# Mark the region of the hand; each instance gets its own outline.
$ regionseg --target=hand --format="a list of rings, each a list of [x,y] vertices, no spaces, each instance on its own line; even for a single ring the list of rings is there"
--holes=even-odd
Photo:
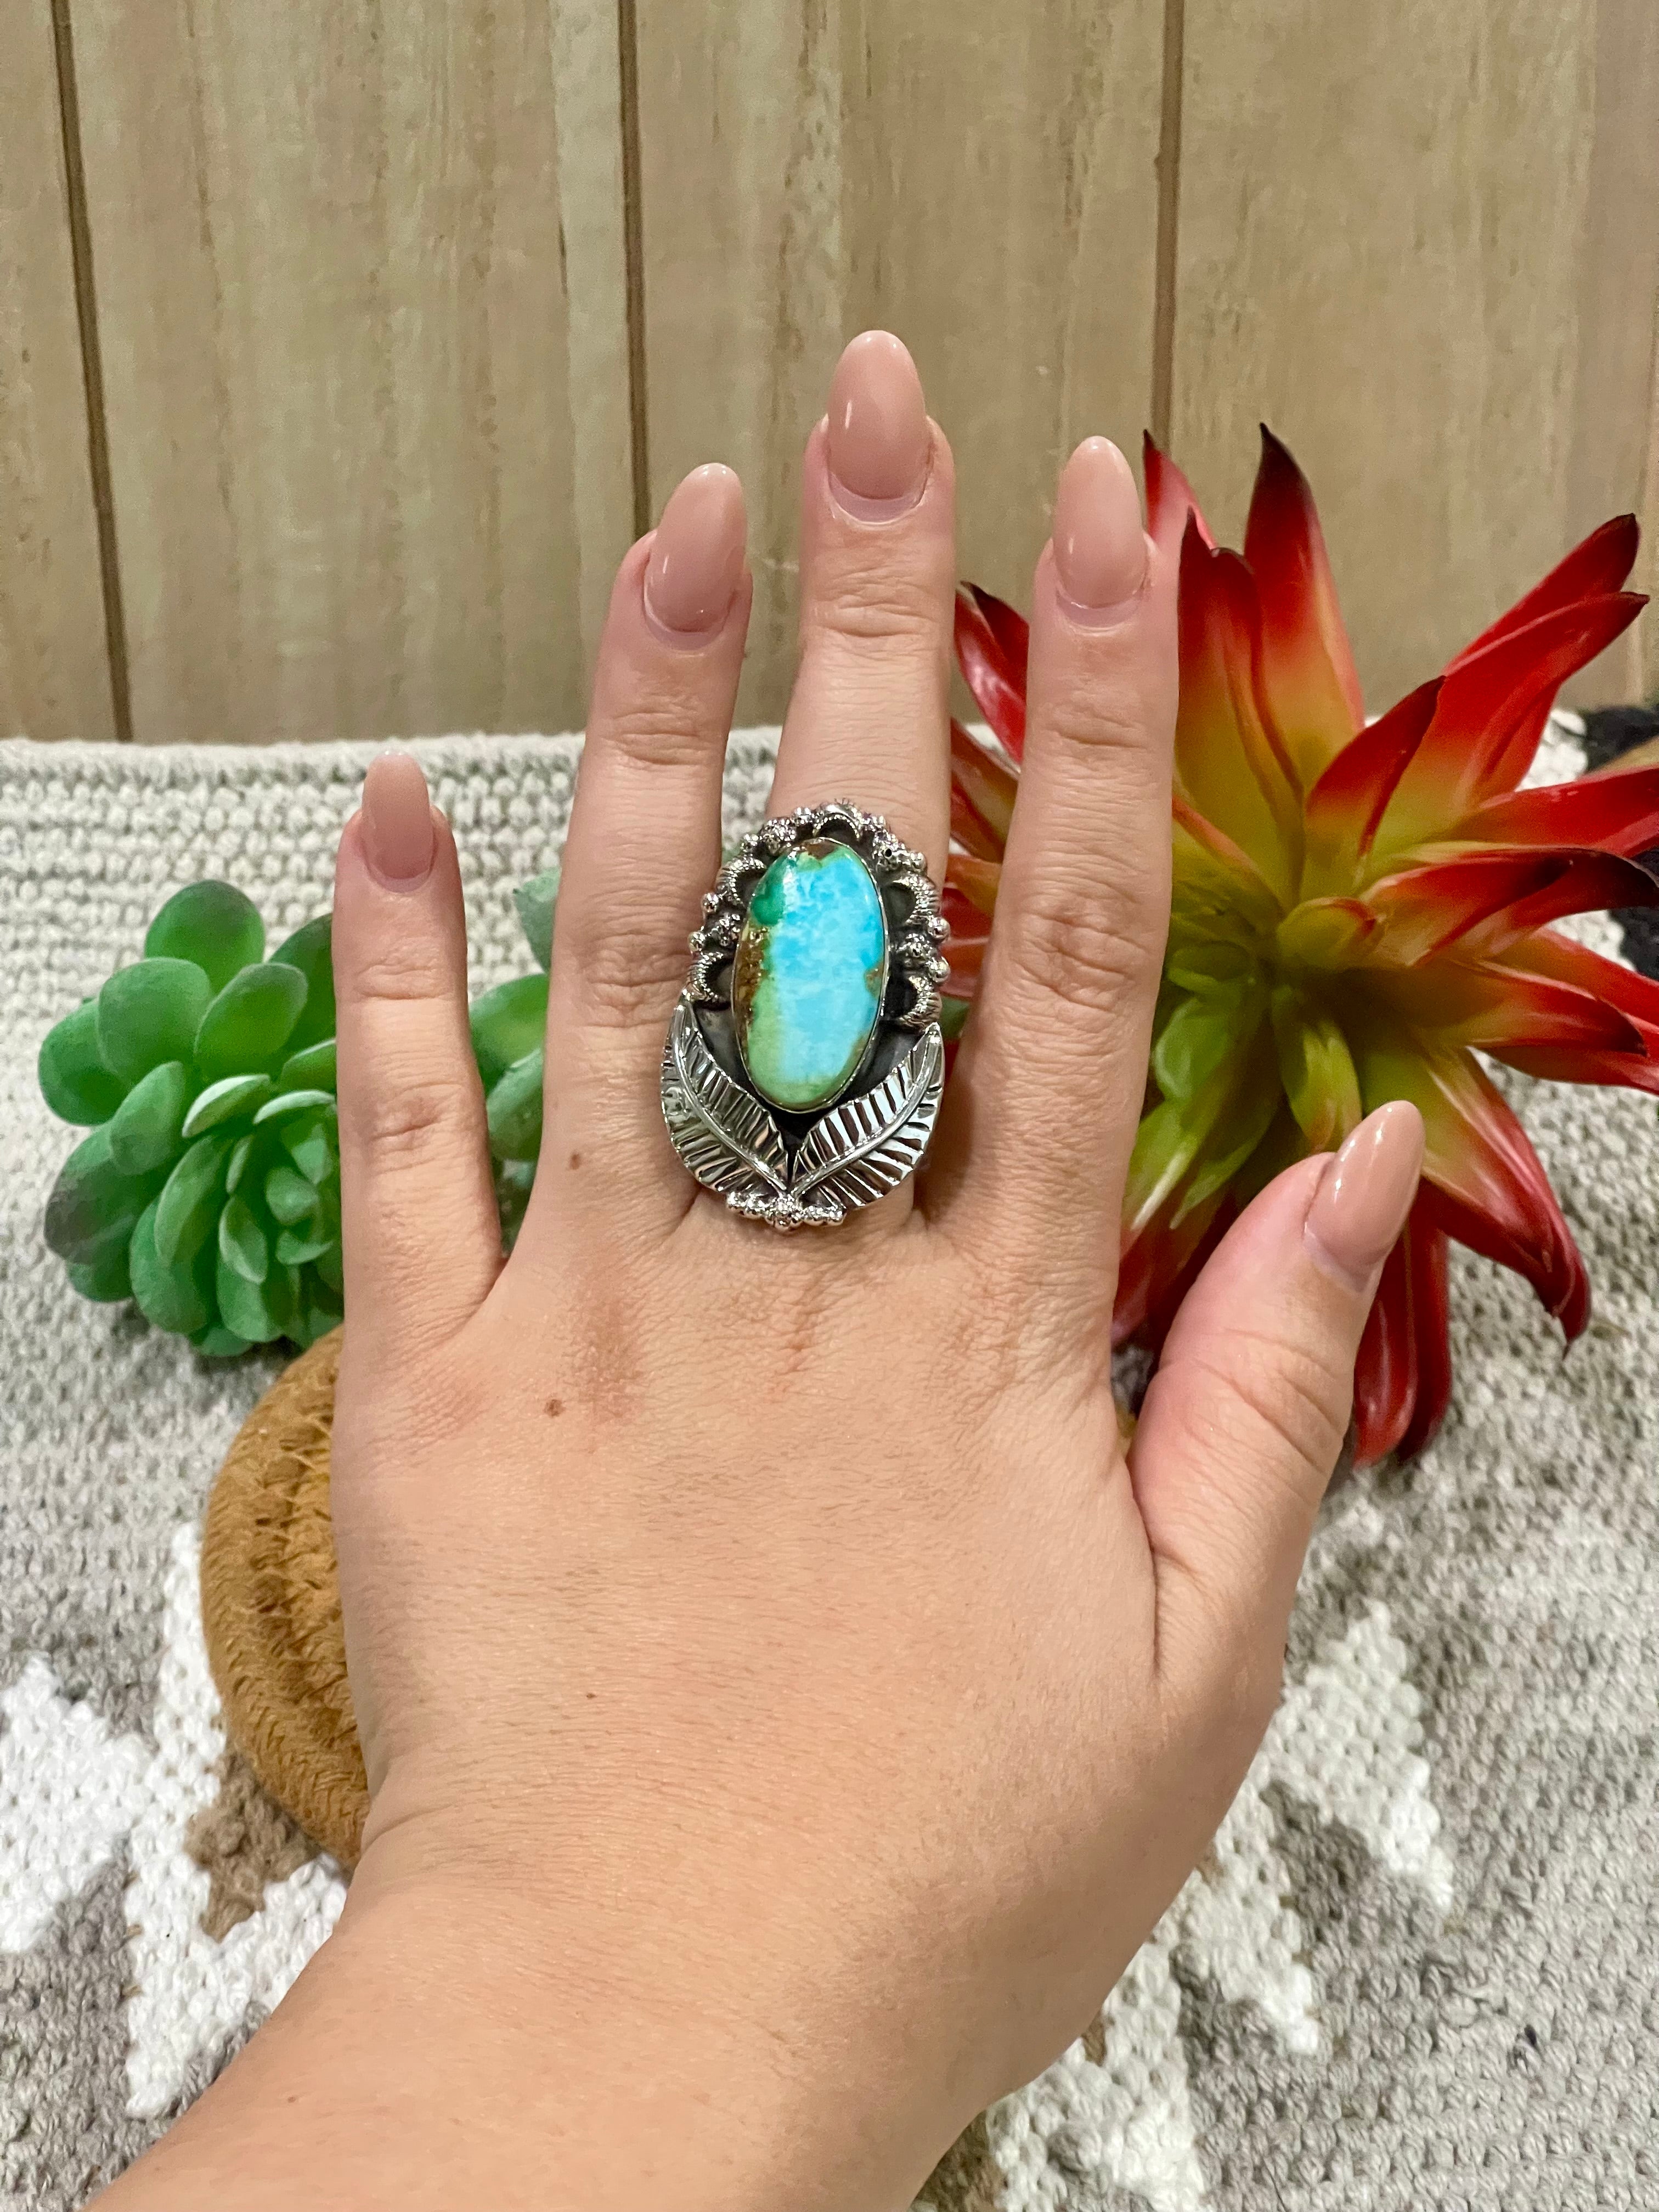
[[[374,1800],[341,1931],[247,2054],[172,2139],[173,2194],[237,2110],[240,2204],[259,2204],[247,2144],[297,2081],[319,2172],[306,2200],[365,2206],[902,2207],[973,2114],[1039,2070],[1084,2028],[1218,1825],[1273,1711],[1299,1561],[1348,1421],[1353,1357],[1380,1268],[1413,1194],[1422,1140],[1414,1109],[1392,1106],[1264,1191],[1214,1255],[1178,1319],[1127,1458],[1111,1398],[1109,1346],[1121,1190],[1141,1102],[1168,906],[1176,547],[1148,541],[1122,456],[1094,439],[1067,464],[1034,589],[1028,750],[984,980],[923,1176],[832,1231],[771,1235],[695,1188],[665,1139],[658,1066],[701,896],[717,870],[721,764],[750,607],[740,488],[726,470],[697,471],[621,567],[602,646],[556,918],[541,1162],[520,1243],[502,1265],[466,1016],[465,927],[453,842],[409,757],[377,761],[340,848],[335,925],[348,1326],[334,1428],[333,1504],[350,1674]],[[954,574],[951,458],[898,342],[871,333],[848,349],[804,460],[801,665],[781,747],[772,811],[838,796],[878,811],[942,873],[948,830],[946,686]]]

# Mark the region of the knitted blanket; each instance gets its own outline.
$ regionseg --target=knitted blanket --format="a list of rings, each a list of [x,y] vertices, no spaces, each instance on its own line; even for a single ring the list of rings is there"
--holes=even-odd
[[[932,2212],[1414,2212],[1429,2204],[1520,2211],[1659,2204],[1659,1131],[1651,1099],[1510,1083],[1590,1267],[1596,1316],[1571,1354],[1516,1279],[1459,1253],[1452,1285],[1457,1389],[1443,1434],[1419,1462],[1350,1482],[1326,1506],[1295,1613],[1282,1706],[1219,1838],[1090,2032],[1038,2081],[975,2124],[928,2185]],[[276,2003],[340,1911],[342,1876],[270,1804],[226,1747],[201,1642],[195,1553],[203,1498],[233,1434],[281,1363],[275,1353],[214,1364],[125,1309],[82,1303],[40,1241],[42,1201],[75,1134],[47,1115],[33,1071],[46,1028],[139,946],[148,915],[181,882],[215,873],[246,886],[279,933],[327,905],[333,846],[371,750],[362,746],[144,750],[0,744],[0,2203],[47,2212],[80,2206],[168,2124]],[[509,891],[557,851],[571,793],[574,739],[437,740],[416,747],[457,830],[466,882],[476,990],[525,966]],[[730,830],[759,817],[770,736],[746,732],[733,741],[726,786]],[[1583,766],[1583,728],[1557,720],[1536,781]],[[1595,920],[1591,941],[1617,952],[1619,924]]]

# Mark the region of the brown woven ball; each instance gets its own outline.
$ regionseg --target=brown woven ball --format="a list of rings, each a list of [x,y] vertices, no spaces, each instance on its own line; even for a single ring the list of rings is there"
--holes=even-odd
[[[337,1329],[304,1352],[264,1395],[241,1429],[215,1483],[207,1513],[201,1572],[204,1623],[210,1665],[222,1703],[227,1731],[270,1795],[318,1843],[348,1867],[356,1863],[368,1796],[346,1669],[329,1499],[331,1429],[340,1346]]]

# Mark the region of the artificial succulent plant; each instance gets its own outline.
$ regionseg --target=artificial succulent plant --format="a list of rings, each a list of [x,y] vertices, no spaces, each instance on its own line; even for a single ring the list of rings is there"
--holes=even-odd
[[[1337,1146],[1368,1110],[1407,1097],[1423,1111],[1428,1143],[1420,1194],[1382,1276],[1356,1369],[1357,1455],[1361,1463],[1425,1443],[1449,1402],[1447,1238],[1521,1272],[1571,1340],[1589,1315],[1588,1273],[1536,1153],[1477,1052],[1534,1076],[1659,1091],[1659,988],[1551,925],[1590,909],[1659,904],[1659,884],[1636,858],[1659,843],[1659,759],[1651,747],[1568,783],[1522,790],[1559,684],[1612,641],[1644,603],[1622,589],[1638,550],[1633,519],[1607,523],[1435,678],[1368,725],[1310,491],[1288,452],[1267,434],[1241,555],[1218,548],[1181,473],[1147,441],[1148,520],[1164,543],[1179,541],[1179,694],[1173,805],[1174,891],[1148,1088],[1126,1192],[1114,1334],[1156,1351],[1195,1271],[1252,1194],[1294,1158]],[[966,1018],[988,939],[1024,739],[1027,625],[1013,608],[970,588],[957,597],[957,659],[999,749],[955,726],[946,1010],[952,1030]]]
[[[185,1335],[204,1352],[225,1357],[281,1337],[305,1346],[342,1320],[339,1176],[335,1096],[335,1006],[328,915],[307,922],[264,957],[265,927],[253,902],[229,884],[206,880],[177,891],[154,917],[139,959],[118,969],[46,1036],[38,1063],[42,1092],[55,1114],[91,1131],[66,1160],[47,1203],[45,1235],[82,1295],[106,1302],[132,1299],[155,1326]],[[483,994],[471,1007],[472,1036],[484,1086],[505,1242],[517,1234],[539,1139],[547,961],[556,874],[521,885],[514,898],[538,969]]]

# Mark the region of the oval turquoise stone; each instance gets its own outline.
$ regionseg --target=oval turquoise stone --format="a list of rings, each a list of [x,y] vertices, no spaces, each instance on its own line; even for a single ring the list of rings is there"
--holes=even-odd
[[[815,840],[772,862],[751,896],[734,958],[732,994],[734,1025],[740,1054],[751,1081],[766,1099],[787,1111],[808,1111],[826,1105],[843,1089],[859,1066],[880,1012],[888,959],[886,918],[876,883],[857,852],[832,840]]]

